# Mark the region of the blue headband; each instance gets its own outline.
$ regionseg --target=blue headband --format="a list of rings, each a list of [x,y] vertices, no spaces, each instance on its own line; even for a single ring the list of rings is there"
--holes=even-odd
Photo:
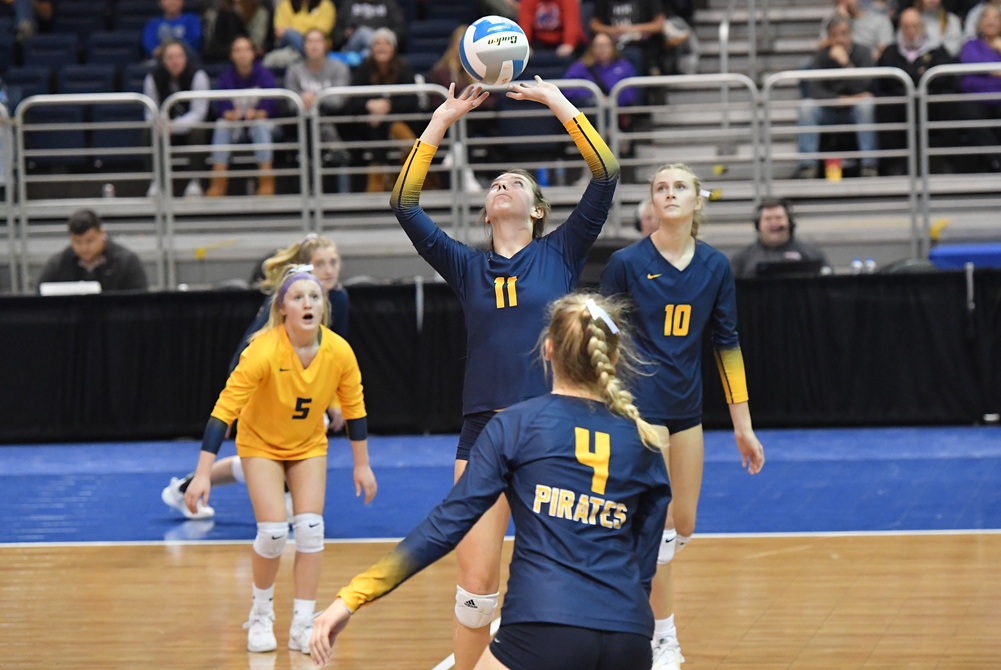
[[[293,282],[300,280],[312,280],[323,290],[322,284],[318,278],[310,272],[312,265],[297,267],[298,271],[288,276],[283,282],[277,296],[278,304],[282,304],[286,293]]]

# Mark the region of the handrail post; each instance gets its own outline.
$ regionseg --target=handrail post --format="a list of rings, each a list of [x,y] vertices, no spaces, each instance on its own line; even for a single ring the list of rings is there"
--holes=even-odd
[[[4,191],[4,205],[8,242],[8,259],[11,284],[11,293],[16,294],[19,290],[18,264],[15,225],[12,190],[14,185],[13,146],[13,139],[11,118],[5,107],[0,106],[0,135],[3,146],[2,156],[4,175],[3,183]]]
[[[323,190],[322,159],[319,106],[315,99],[309,113],[310,125],[310,133],[313,173],[313,203],[314,221],[313,228],[318,234],[323,234],[323,209],[322,202]]]

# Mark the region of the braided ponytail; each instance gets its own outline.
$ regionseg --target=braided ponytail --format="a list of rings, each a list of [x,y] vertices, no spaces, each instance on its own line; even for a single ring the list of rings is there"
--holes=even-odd
[[[634,368],[636,359],[629,334],[621,317],[625,307],[621,301],[594,294],[579,293],[566,296],[554,302],[551,307],[550,327],[543,334],[543,341],[548,337],[552,347],[552,365],[568,382],[590,390],[600,397],[610,411],[635,422],[642,442],[649,448],[656,450],[663,448],[661,437],[649,423],[642,419],[630,393],[618,373],[619,368],[630,370]],[[591,301],[606,313],[617,329],[616,333],[600,318],[594,318],[587,302]]]

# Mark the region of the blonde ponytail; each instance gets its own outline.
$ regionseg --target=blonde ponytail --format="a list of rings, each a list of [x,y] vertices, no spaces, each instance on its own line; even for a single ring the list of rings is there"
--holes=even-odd
[[[622,317],[625,307],[621,301],[596,294],[577,293],[566,296],[552,303],[549,328],[544,333],[540,344],[548,338],[551,343],[553,368],[570,383],[588,389],[601,397],[608,409],[614,413],[634,421],[641,439],[645,446],[653,450],[660,450],[665,446],[659,433],[647,422],[641,418],[632,396],[621,379],[619,369],[632,370],[637,360],[628,331]],[[615,330],[601,318],[595,318],[588,306],[588,301],[601,310],[614,325]]]

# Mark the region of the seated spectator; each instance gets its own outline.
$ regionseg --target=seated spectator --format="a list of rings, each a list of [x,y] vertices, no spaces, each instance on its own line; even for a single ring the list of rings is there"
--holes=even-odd
[[[371,118],[370,122],[357,124],[352,136],[357,140],[378,141],[385,142],[391,138],[397,140],[414,140],[416,136],[408,125],[403,121],[388,122],[381,119],[388,114],[412,113],[418,110],[418,99],[416,95],[392,95],[367,97],[358,96],[350,98],[348,103],[349,113],[356,115],[369,114]],[[414,84],[414,71],[410,62],[396,54],[397,45],[395,33],[387,28],[379,28],[372,34],[371,53],[354,71],[351,83],[356,86],[406,84]],[[366,190],[372,192],[390,190],[395,181],[396,174],[374,172],[369,174]],[[372,149],[366,160],[370,166],[386,165],[387,149]],[[401,162],[406,160],[408,151],[401,151]]]
[[[770,198],[763,201],[757,208],[754,224],[758,236],[757,240],[736,254],[730,261],[733,273],[736,278],[753,278],[757,276],[760,263],[767,263],[805,261],[820,261],[826,266],[830,265],[823,251],[809,244],[796,240],[794,236],[796,226],[790,204],[787,200],[779,198]]]
[[[885,13],[871,10],[863,10],[859,5],[859,0],[834,0],[834,6],[829,16],[824,19],[821,26],[821,48],[829,46],[830,23],[836,16],[848,20],[853,43],[867,49],[872,61],[878,59],[884,48],[894,40],[894,31],[892,22]]]
[[[846,78],[826,80],[810,80],[807,88],[808,98],[801,103],[799,115],[799,126],[854,124],[873,124],[875,117],[875,107],[870,90],[873,82],[869,79]],[[872,67],[874,63],[869,49],[854,43],[849,20],[837,14],[828,23],[827,46],[819,49],[811,65],[811,69],[821,70],[828,69]],[[815,153],[819,151],[820,137],[818,132],[811,131],[798,134],[799,153]],[[858,130],[856,134],[860,151],[873,151],[879,149],[875,130]],[[797,178],[816,178],[818,174],[816,158],[803,158],[800,162]],[[862,176],[877,176],[877,157],[862,158]],[[813,100],[842,100],[842,104],[835,106],[820,106]]]
[[[555,49],[558,56],[567,58],[574,54],[578,46],[587,42],[580,21],[580,0],[521,0],[518,13],[518,22],[524,32],[532,48]]]
[[[925,26],[925,32],[929,40],[941,43],[951,57],[956,57],[966,40],[961,21],[958,16],[946,10],[942,5],[942,0],[915,0],[914,7],[920,14]]]
[[[157,64],[151,72],[145,77],[143,91],[159,108],[165,99],[174,93],[182,91],[210,91],[210,79],[204,71],[195,67],[188,58],[184,45],[172,39],[164,44]],[[210,103],[206,98],[174,104],[170,109],[170,119],[168,123],[172,147],[207,145],[208,131],[198,126],[206,121]],[[195,172],[205,171],[205,154],[191,153],[183,155],[189,160],[188,169]],[[204,194],[198,179],[191,179],[184,190],[184,197],[200,197]],[[158,184],[152,183],[146,196],[153,197],[157,194]],[[147,121],[151,116],[147,110]]]
[[[394,32],[396,45],[406,42],[406,24],[402,10],[396,0],[346,0],[341,7],[341,20],[336,24],[333,40],[333,47],[343,52],[359,52],[367,54],[377,29],[386,28]]]
[[[985,8],[982,12],[978,23],[977,38],[966,43],[960,53],[960,63],[1001,63],[1001,9],[992,5]],[[964,93],[990,93],[1001,94],[1001,72],[994,72],[987,74],[973,74],[963,76],[959,85]],[[984,119],[1001,119],[1001,95],[997,99],[962,104],[963,107],[972,106],[977,116]],[[990,169],[997,172],[1001,167],[996,159],[991,162]],[[1001,134],[1001,128],[996,127],[989,129],[995,137]]]
[[[665,12],[660,0],[595,0],[591,28],[595,35],[601,33],[606,34],[615,42],[618,49],[623,52],[626,48],[637,48],[640,53],[640,74],[655,75],[671,73],[664,70],[662,60],[663,56]]]
[[[975,5],[966,15],[964,26],[964,31],[968,40],[977,39],[979,32],[979,25],[980,19],[985,9],[989,6],[993,6],[1001,10],[1001,0],[984,0]]]
[[[583,79],[593,81],[606,96],[618,82],[636,74],[632,64],[622,58],[608,34],[600,33],[595,35],[590,46],[583,56],[569,67],[564,77],[568,79]],[[627,106],[636,104],[639,91],[635,88],[627,88],[618,94],[618,106]],[[571,89],[564,92],[570,101],[587,101],[592,97],[591,92],[586,89]]]
[[[339,60],[328,58],[326,37],[321,31],[314,29],[306,31],[304,38],[305,60],[295,63],[286,71],[285,82],[287,88],[300,95],[307,110],[312,109],[317,93],[327,88],[347,86],[351,85],[351,74],[348,66]],[[324,98],[320,112],[325,115],[331,115],[340,112],[346,104],[346,99],[340,95]],[[334,124],[329,121],[320,125],[320,140],[325,143],[340,141],[340,137]],[[336,158],[332,150],[325,150],[323,156],[325,163],[345,163],[347,158]]]
[[[217,108],[221,118],[216,121],[211,144],[218,147],[212,152],[209,161],[213,166],[214,175],[207,196],[216,197],[226,195],[228,188],[228,178],[224,175],[228,168],[230,149],[220,147],[249,139],[254,145],[271,145],[274,127],[267,119],[276,117],[279,103],[274,99],[264,99],[248,96],[218,102]],[[248,37],[237,37],[231,47],[232,67],[222,73],[218,82],[218,90],[234,90],[276,87],[272,73],[255,60],[253,46]],[[269,146],[260,146],[254,151],[260,168],[264,173],[259,178],[257,195],[273,195],[275,191],[275,180],[272,173],[273,149]]]
[[[103,292],[135,290],[147,290],[148,282],[142,263],[136,254],[110,239],[102,228],[100,219],[92,210],[84,209],[74,212],[70,217],[68,223],[71,245],[48,260],[39,279],[39,284],[49,282],[98,281]]]
[[[655,232],[660,226],[660,222],[654,210],[652,200],[647,198],[637,206],[635,222],[636,228],[644,238]]]
[[[259,0],[219,0],[218,8],[208,10],[205,16],[204,45],[203,56],[207,62],[220,62],[228,59],[230,45],[237,36],[248,36],[253,44],[256,57],[260,58],[272,48],[271,15],[268,8],[269,3],[264,4]]]
[[[145,26],[143,41],[144,48],[150,57],[155,58],[159,56],[163,43],[169,40],[175,40],[184,43],[190,50],[190,54],[200,54],[202,49],[202,25],[200,16],[193,13],[182,13],[183,5],[183,0],[160,0],[160,5],[164,12],[163,17],[151,19]]]
[[[311,30],[317,30],[326,38],[330,37],[335,25],[336,11],[332,0],[282,0],[276,4],[274,23],[274,34],[277,48],[290,47],[302,54],[304,50],[304,35]]]
[[[0,16],[12,18],[18,41],[23,42],[38,32],[46,32],[46,29],[50,29],[53,16],[53,0],[1,0],[0,5]]]

